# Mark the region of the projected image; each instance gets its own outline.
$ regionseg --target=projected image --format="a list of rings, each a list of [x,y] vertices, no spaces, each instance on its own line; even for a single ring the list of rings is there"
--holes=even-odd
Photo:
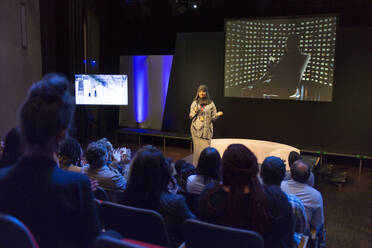
[[[225,30],[226,34],[225,43],[225,97],[239,97],[322,101],[332,101],[332,93],[334,78],[334,65],[337,17],[333,16],[324,16],[320,17],[287,19],[237,20],[228,20],[225,24]]]
[[[75,77],[75,88],[76,104],[97,105],[128,105],[128,75],[90,75],[76,74]]]

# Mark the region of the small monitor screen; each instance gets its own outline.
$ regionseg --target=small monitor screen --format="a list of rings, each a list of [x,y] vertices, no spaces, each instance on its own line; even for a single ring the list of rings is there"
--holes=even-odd
[[[128,75],[111,75],[75,74],[75,94],[76,104],[83,105],[128,105]]]
[[[336,37],[337,16],[317,16],[312,17],[280,18],[225,20],[225,65],[224,92],[226,97],[236,97],[282,99],[316,101],[332,101],[334,78]]]

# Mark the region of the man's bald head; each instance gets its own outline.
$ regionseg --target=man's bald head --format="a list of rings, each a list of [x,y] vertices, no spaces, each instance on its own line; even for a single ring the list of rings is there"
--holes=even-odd
[[[292,179],[296,181],[301,183],[305,183],[308,179],[310,175],[310,167],[302,160],[298,160],[296,161],[295,161],[290,169],[291,169],[291,175]]]

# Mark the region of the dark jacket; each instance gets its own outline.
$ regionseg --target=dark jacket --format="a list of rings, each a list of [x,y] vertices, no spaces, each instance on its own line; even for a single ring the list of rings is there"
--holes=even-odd
[[[160,204],[158,210],[160,214],[164,217],[169,236],[172,246],[177,247],[181,244],[183,240],[182,235],[182,228],[183,222],[187,219],[195,219],[195,216],[190,210],[186,203],[185,199],[182,195],[167,193],[163,193],[160,198]]]
[[[23,157],[12,167],[0,170],[0,212],[14,216],[23,222],[31,231],[34,235],[36,240],[41,248],[57,247],[90,247],[94,239],[99,233],[97,214],[93,200],[90,184],[88,177],[82,174],[61,170],[54,161],[47,158],[37,157]]]

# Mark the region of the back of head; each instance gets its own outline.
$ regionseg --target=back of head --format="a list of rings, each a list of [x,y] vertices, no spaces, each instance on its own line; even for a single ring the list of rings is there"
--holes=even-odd
[[[43,146],[54,136],[58,135],[61,131],[69,129],[73,114],[74,108],[74,100],[69,91],[69,82],[64,76],[57,74],[47,74],[38,82],[32,85],[28,93],[27,101],[23,105],[20,112],[21,132],[26,144],[32,146]]]
[[[299,160],[295,161],[290,170],[292,179],[298,182],[302,183],[306,183],[310,175],[310,167],[302,160]]]
[[[301,155],[299,153],[295,151],[291,151],[288,157],[288,161],[289,167],[292,167],[293,163],[298,160],[302,159]]]
[[[298,50],[300,43],[300,37],[298,35],[292,34],[293,35],[289,35],[286,41],[286,46],[288,51],[294,51]]]
[[[132,206],[144,208],[156,209],[158,205],[161,194],[167,192],[169,183],[171,180],[171,174],[163,155],[157,148],[150,146],[146,146],[139,150],[132,161],[128,182],[124,198],[124,203]]]
[[[6,134],[5,139],[5,141],[3,153],[0,162],[0,167],[14,164],[21,155],[23,150],[21,136],[19,128],[13,128]]]
[[[62,162],[61,165],[65,167],[69,167],[71,165],[80,165],[81,153],[81,147],[79,143],[76,139],[72,137],[68,137],[60,146],[59,150],[59,154],[61,158]]]
[[[252,181],[256,181],[257,177],[258,169],[257,159],[253,152],[245,146],[241,144],[233,144],[228,146],[223,155],[222,162],[223,165],[222,170],[223,180],[223,184],[227,186],[237,186],[241,187],[245,185],[251,185]]]
[[[261,167],[260,175],[266,185],[275,185],[280,186],[281,183],[285,176],[285,165],[283,161],[279,158],[274,156],[266,157],[262,164]]]
[[[261,185],[257,177],[258,169],[257,159],[253,152],[245,146],[241,144],[230,144],[224,152],[222,159],[222,170],[223,184],[229,188],[226,208],[228,216],[225,222],[226,225],[242,228],[249,228],[262,234],[266,228],[267,222],[267,215],[266,198]],[[247,211],[244,205],[247,186],[249,193],[249,212],[248,214],[250,220],[247,224],[244,217],[248,215],[244,211]]]
[[[198,162],[198,166],[196,169],[197,174],[205,176],[205,178],[208,182],[211,178],[212,179],[217,181],[220,180],[220,172],[221,158],[219,153],[216,149],[211,147],[206,147],[201,153]]]
[[[90,168],[95,169],[100,168],[106,163],[107,155],[107,151],[105,147],[102,143],[98,142],[91,142],[86,149],[85,154],[86,159],[90,166]]]
[[[99,140],[96,141],[98,142],[105,146],[106,149],[109,156],[110,161],[112,159],[113,147],[112,143],[106,138],[105,137]]]
[[[175,169],[177,174],[179,175],[181,171],[182,165],[186,163],[186,161],[184,160],[177,160],[175,163]]]

